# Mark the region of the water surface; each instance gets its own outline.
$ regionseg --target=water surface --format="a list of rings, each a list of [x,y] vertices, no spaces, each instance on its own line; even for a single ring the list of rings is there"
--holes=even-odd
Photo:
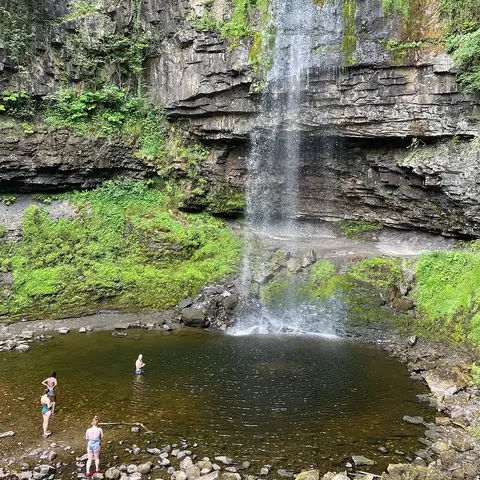
[[[266,462],[280,468],[298,469],[313,464],[325,470],[343,465],[350,454],[363,454],[380,462],[372,471],[381,471],[386,464],[402,460],[393,450],[411,451],[416,448],[423,429],[402,422],[403,415],[430,415],[414,396],[425,391],[421,385],[410,380],[407,369],[374,347],[361,345],[344,340],[286,336],[249,336],[239,337],[194,330],[183,330],[167,333],[146,332],[129,330],[127,338],[113,338],[109,332],[58,336],[44,344],[34,344],[27,354],[11,352],[0,355],[1,396],[0,431],[15,430],[16,436],[1,442],[7,453],[48,444],[41,439],[40,384],[53,367],[58,373],[58,410],[51,424],[52,436],[48,443],[71,444],[76,450],[83,449],[83,434],[94,414],[98,414],[104,422],[142,422],[155,435],[131,434],[128,428],[106,430],[108,438],[142,446],[147,440],[163,444],[181,439],[199,443],[199,455],[229,454],[239,460],[250,460],[255,472]],[[134,362],[139,353],[144,354],[145,376],[133,376]],[[119,447],[115,440],[103,452],[110,459]],[[391,453],[385,456],[376,451],[379,445],[386,445]]]

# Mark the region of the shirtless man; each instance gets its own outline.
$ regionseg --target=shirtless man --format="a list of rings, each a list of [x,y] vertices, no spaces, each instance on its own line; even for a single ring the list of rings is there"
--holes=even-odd
[[[140,354],[137,359],[135,363],[135,374],[137,375],[141,375],[144,373],[143,368],[145,365],[142,360],[143,356],[144,355]]]
[[[56,371],[52,371],[51,376],[44,380],[42,383],[48,390],[47,394],[51,401],[51,413],[53,414],[55,410],[56,400],[56,392],[55,390],[57,386],[56,373]]]

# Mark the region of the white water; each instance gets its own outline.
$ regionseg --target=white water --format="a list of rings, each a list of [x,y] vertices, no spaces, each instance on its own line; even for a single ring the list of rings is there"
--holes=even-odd
[[[262,97],[262,118],[259,123],[263,127],[253,132],[251,150],[248,160],[247,201],[246,213],[247,225],[242,271],[242,282],[247,293],[252,279],[264,276],[263,270],[270,253],[259,238],[274,235],[291,238],[294,245],[298,229],[296,221],[299,194],[298,179],[301,168],[302,135],[300,106],[307,91],[310,70],[322,69],[336,76],[341,62],[341,45],[342,28],[341,1],[329,1],[321,8],[314,4],[312,0],[274,0],[272,5],[276,34],[272,68],[268,74],[267,85]],[[235,335],[248,334],[284,333],[295,334],[334,335],[337,319],[343,317],[343,304],[333,301],[322,307],[296,303],[293,295],[286,291],[288,308],[273,312],[260,306],[240,317],[230,333]],[[325,149],[331,148],[325,141]]]

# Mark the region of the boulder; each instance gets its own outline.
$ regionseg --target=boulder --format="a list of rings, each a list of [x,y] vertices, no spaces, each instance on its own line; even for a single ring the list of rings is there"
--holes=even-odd
[[[364,456],[360,455],[352,455],[352,460],[355,466],[372,466],[376,464],[376,461],[370,459]]]
[[[469,378],[468,374],[457,367],[453,367],[444,365],[433,370],[428,371],[424,378],[433,394],[434,393],[439,393],[445,395],[452,395],[465,388],[469,382]]]
[[[114,467],[112,467],[105,471],[105,478],[109,480],[116,480],[120,478],[121,474],[120,470]]]
[[[181,310],[181,316],[183,321],[185,325],[195,327],[199,327],[203,326],[206,320],[205,314],[199,309],[192,307],[187,307]]]
[[[15,350],[23,352],[25,352],[29,351],[30,348],[29,345],[25,344],[20,344],[15,347]]]
[[[319,470],[315,469],[313,470],[304,471],[298,474],[295,478],[295,480],[319,480],[319,474],[320,474]]]
[[[423,417],[419,416],[410,416],[406,415],[403,417],[403,421],[404,421],[407,423],[417,425],[422,425],[424,424],[424,420]]]
[[[149,461],[139,465],[138,464],[137,471],[143,475],[145,475],[149,474],[153,467],[153,463]]]
[[[317,257],[315,251],[312,249],[303,257],[302,262],[302,267],[306,268],[307,267],[315,263],[317,259]]]

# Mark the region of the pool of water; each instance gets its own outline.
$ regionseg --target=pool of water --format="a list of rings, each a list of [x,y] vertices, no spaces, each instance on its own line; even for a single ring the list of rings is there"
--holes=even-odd
[[[423,429],[402,422],[403,415],[422,415],[427,418],[434,414],[416,400],[415,395],[426,392],[421,385],[411,381],[406,368],[375,347],[362,345],[347,340],[286,336],[233,336],[195,330],[183,330],[161,333],[130,330],[126,338],[115,338],[108,332],[57,336],[43,344],[34,344],[28,353],[8,352],[0,355],[0,431],[14,430],[17,436],[2,441],[2,448],[9,454],[52,443],[68,444],[78,451],[83,450],[83,435],[93,415],[100,415],[102,423],[141,422],[156,434],[133,434],[126,428],[106,430],[107,438],[114,441],[103,451],[106,456],[115,454],[119,439],[140,445],[150,439],[164,445],[182,439],[199,443],[199,455],[227,454],[239,460],[249,460],[256,472],[266,462],[277,468],[301,468],[314,464],[325,470],[343,465],[350,454],[362,454],[379,462],[371,471],[380,471],[389,463],[402,460],[393,450],[411,451],[419,447],[418,441]],[[41,382],[54,368],[58,375],[58,409],[51,423],[52,436],[47,442],[41,439],[41,419],[39,398],[42,392]],[[134,362],[141,352],[146,364],[144,376],[134,376]],[[387,446],[389,454],[383,455],[376,449],[381,445]]]

